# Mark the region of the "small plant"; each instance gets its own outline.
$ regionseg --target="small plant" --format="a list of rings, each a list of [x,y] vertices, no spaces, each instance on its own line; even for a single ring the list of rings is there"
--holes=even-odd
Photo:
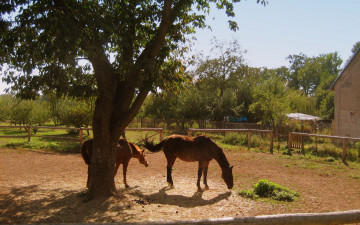
[[[271,198],[278,201],[286,201],[290,202],[294,201],[300,196],[299,193],[281,185],[272,182],[268,180],[263,179],[258,181],[253,190],[247,190],[241,191],[238,193],[242,196],[253,199],[260,198]]]
[[[259,196],[255,194],[253,190],[243,190],[238,193],[241,195],[241,196],[255,200],[255,199],[259,198]]]
[[[330,156],[326,158],[325,161],[328,162],[334,162],[337,160],[333,157]]]

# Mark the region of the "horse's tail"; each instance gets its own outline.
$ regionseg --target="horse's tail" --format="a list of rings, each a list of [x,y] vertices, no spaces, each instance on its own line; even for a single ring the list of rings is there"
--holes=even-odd
[[[158,144],[155,145],[153,142],[148,142],[146,139],[145,142],[144,140],[145,148],[152,152],[158,152],[162,150],[163,145],[165,141],[166,140],[164,140]]]
[[[92,151],[92,139],[85,141],[82,145],[81,151],[82,155],[82,156],[84,160],[87,165],[90,165],[90,159]]]

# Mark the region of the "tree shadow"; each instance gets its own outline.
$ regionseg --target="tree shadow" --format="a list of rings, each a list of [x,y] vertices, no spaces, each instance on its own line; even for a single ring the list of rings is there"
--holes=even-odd
[[[49,189],[42,189],[37,185],[12,188],[0,187],[2,190],[0,196],[0,224],[26,223],[89,223],[87,222],[98,223],[127,222],[135,217],[126,211],[130,208],[130,202],[124,197],[97,198],[86,202],[86,195],[84,191],[77,190]],[[116,221],[113,219],[116,215]]]
[[[229,198],[231,194],[231,191],[226,192],[219,195],[213,198],[207,200],[203,198],[203,193],[205,192],[196,192],[190,197],[185,196],[181,195],[175,195],[167,194],[166,191],[170,189],[164,187],[157,193],[147,195],[142,193],[141,191],[138,191],[128,194],[142,199],[144,199],[151,204],[156,204],[173,205],[186,208],[194,208],[200,206],[202,206],[211,205],[221,201]]]

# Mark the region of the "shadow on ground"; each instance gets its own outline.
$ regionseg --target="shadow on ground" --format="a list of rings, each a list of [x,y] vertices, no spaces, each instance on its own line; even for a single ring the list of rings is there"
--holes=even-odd
[[[147,195],[138,190],[132,193],[129,193],[130,195],[143,199],[149,204],[175,205],[180,207],[189,208],[194,208],[200,206],[205,206],[214,204],[221,201],[229,198],[231,194],[231,192],[230,191],[220,194],[217,196],[213,198],[209,199],[203,199],[203,193],[205,192],[195,192],[193,196],[190,197],[181,195],[175,195],[169,194],[166,192],[170,189],[164,187],[157,193]]]
[[[1,191],[0,200],[0,224],[8,223],[85,223],[89,222],[104,223],[116,222],[112,219],[113,217],[122,218],[122,221],[116,220],[117,222],[126,222],[134,217],[130,214],[126,213],[126,209],[130,208],[130,201],[125,198],[117,197],[98,199],[86,202],[86,195],[84,190],[80,191],[68,190],[61,189],[43,190],[36,185],[17,188],[9,188],[5,191]],[[0,189],[7,189],[4,187],[0,187]]]

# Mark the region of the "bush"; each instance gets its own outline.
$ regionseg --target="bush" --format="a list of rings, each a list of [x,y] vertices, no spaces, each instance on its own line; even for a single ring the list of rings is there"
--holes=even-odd
[[[268,180],[263,179],[258,181],[253,190],[248,190],[239,192],[240,195],[246,197],[253,199],[255,199],[259,197],[262,198],[271,198],[278,201],[286,201],[291,202],[296,200],[296,198],[300,196],[299,193],[292,190],[288,188],[272,182]]]
[[[259,196],[255,194],[253,190],[243,190],[239,192],[240,195],[244,197],[252,199],[256,199],[260,197]]]
[[[41,149],[45,148],[45,145],[43,143],[35,141],[31,142],[23,141],[21,142],[12,142],[5,144],[5,147],[10,148],[18,148],[35,149]]]
[[[247,135],[245,134],[231,133],[227,133],[224,137],[221,142],[225,144],[234,145],[247,145],[248,139],[247,140]]]

